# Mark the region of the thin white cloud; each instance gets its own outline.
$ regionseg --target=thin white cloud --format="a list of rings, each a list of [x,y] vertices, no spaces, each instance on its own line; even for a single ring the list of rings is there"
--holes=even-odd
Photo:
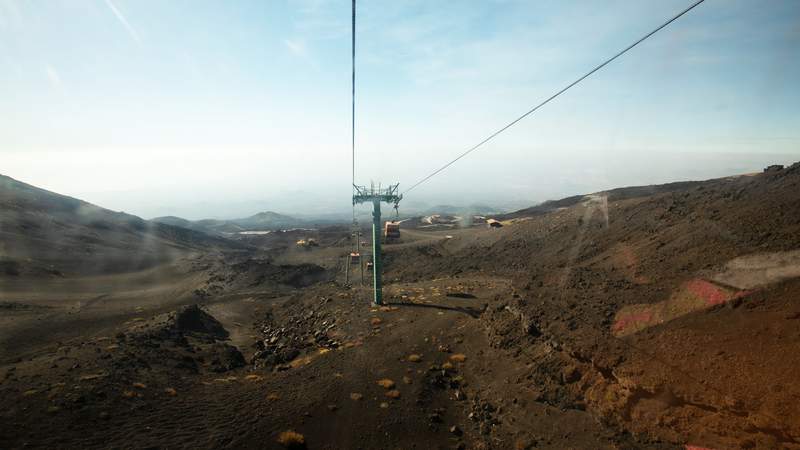
[[[291,53],[296,56],[306,58],[308,55],[307,47],[303,41],[296,40],[284,39],[284,43]]]
[[[58,89],[62,89],[62,83],[61,78],[55,68],[46,63],[45,68],[46,75],[50,83],[54,88]]]
[[[314,70],[319,70],[319,65],[312,57],[308,47],[305,41],[301,39],[284,39],[284,44],[290,52],[296,57],[310,65]]]
[[[137,43],[141,44],[141,40],[137,32],[121,12],[114,4],[111,0],[105,0],[107,5],[130,35]]]

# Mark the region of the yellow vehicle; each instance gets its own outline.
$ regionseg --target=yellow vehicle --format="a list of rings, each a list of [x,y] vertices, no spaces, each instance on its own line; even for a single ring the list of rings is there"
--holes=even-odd
[[[307,239],[302,239],[297,241],[296,244],[297,246],[306,248],[315,247],[319,245],[315,239],[311,238]]]

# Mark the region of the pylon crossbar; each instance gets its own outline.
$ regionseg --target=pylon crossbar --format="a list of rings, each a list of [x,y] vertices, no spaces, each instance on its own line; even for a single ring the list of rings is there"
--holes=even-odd
[[[353,205],[377,201],[389,203],[398,204],[402,199],[402,195],[398,195],[399,183],[386,188],[376,187],[373,183],[370,187],[354,185],[355,193],[353,196]]]

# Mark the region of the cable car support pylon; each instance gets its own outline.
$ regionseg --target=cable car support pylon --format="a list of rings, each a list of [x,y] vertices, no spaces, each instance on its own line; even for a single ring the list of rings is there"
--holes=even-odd
[[[383,189],[379,186],[376,188],[373,183],[370,187],[353,185],[354,193],[352,201],[354,206],[358,204],[369,203],[373,203],[372,246],[373,294],[373,300],[376,305],[382,305],[382,277],[381,272],[382,268],[381,257],[381,233],[382,229],[381,214],[381,202],[392,203],[397,210],[400,201],[402,200],[402,195],[398,194],[399,183]]]

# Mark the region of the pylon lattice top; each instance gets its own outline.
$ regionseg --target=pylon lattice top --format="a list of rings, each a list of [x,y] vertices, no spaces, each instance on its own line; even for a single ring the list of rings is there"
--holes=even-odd
[[[355,193],[353,196],[353,205],[357,204],[378,201],[397,204],[402,200],[402,195],[397,193],[399,189],[399,183],[383,188],[379,185],[376,187],[373,182],[369,187],[354,185]]]

